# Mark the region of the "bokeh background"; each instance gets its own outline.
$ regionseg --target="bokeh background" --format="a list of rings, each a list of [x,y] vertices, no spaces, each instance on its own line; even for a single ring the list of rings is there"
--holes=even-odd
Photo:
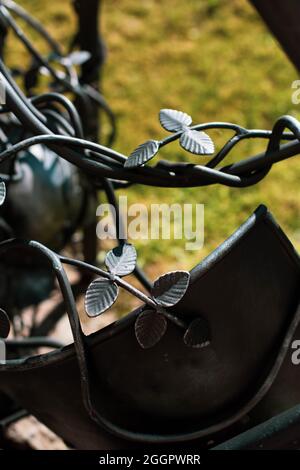
[[[300,107],[291,103],[291,85],[298,75],[251,5],[245,0],[143,0],[104,0],[101,19],[102,29],[108,52],[107,62],[103,70],[102,91],[117,116],[119,129],[115,149],[128,155],[138,144],[150,138],[160,139],[167,134],[158,123],[159,108],[174,108],[188,112],[196,123],[218,120],[231,121],[250,128],[270,128],[280,115],[291,114],[300,118]],[[151,276],[176,268],[191,268],[228,236],[243,222],[261,202],[268,206],[296,246],[300,247],[299,195],[300,163],[296,158],[277,165],[263,182],[254,187],[239,190],[220,186],[191,189],[159,189],[141,186],[135,186],[126,192],[131,202],[184,202],[205,203],[205,246],[200,252],[185,251],[185,241],[136,241],[140,261]],[[63,45],[69,43],[75,31],[75,20],[70,1],[21,0],[22,5],[37,17]],[[165,159],[196,162],[205,161],[202,157],[187,155],[176,142],[162,150],[160,156]],[[241,143],[229,160],[236,160],[263,150],[265,143],[257,141]],[[9,64],[20,64],[28,59],[20,43],[11,37],[9,44]],[[229,136],[228,132],[210,132],[218,148]]]
[[[276,119],[285,113],[300,118],[300,106],[291,104],[292,82],[299,77],[251,5],[245,0],[103,0],[101,24],[108,51],[107,62],[103,70],[102,91],[118,118],[118,136],[113,148],[127,155],[142,142],[150,138],[160,139],[167,134],[158,123],[158,111],[162,108],[175,108],[189,113],[196,124],[211,121],[231,121],[246,127],[271,129]],[[190,269],[223,241],[263,202],[273,213],[296,247],[300,250],[300,201],[299,197],[300,159],[295,158],[276,165],[266,179],[254,187],[239,190],[220,186],[190,189],[165,189],[137,186],[119,194],[128,194],[130,202],[158,203],[162,202],[205,203],[205,243],[203,249],[196,252],[185,250],[185,241],[135,241],[140,262],[151,278],[172,269]],[[21,0],[20,4],[41,21],[61,44],[67,47],[75,32],[75,19],[70,0]],[[61,442],[41,428],[32,417],[18,424],[21,428],[10,431],[37,448],[65,448]],[[7,59],[10,66],[22,66],[30,59],[18,41],[11,35],[8,42]],[[175,142],[161,150],[161,158],[177,161],[206,162],[200,157],[188,155]],[[265,142],[244,141],[230,157],[230,161],[254,154],[264,149]],[[107,318],[108,323],[135,306],[133,298],[124,294]],[[93,331],[104,324],[96,323],[88,325],[81,298],[79,312],[86,331]],[[218,149],[228,138],[230,134],[223,132],[209,132]],[[65,320],[60,326],[61,337],[65,340],[69,323]],[[42,52],[45,47],[32,31],[31,37]],[[108,132],[104,121],[103,132]]]

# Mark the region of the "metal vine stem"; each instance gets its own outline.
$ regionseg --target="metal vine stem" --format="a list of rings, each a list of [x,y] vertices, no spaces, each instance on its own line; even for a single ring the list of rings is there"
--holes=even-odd
[[[0,0],[0,21],[15,34],[38,65],[38,72],[47,74],[53,79],[58,91],[70,91],[84,107],[89,100],[99,105],[107,114],[112,126],[107,147],[85,139],[81,117],[71,101],[58,92],[51,92],[29,98],[19,88],[2,60],[0,60],[0,78],[6,90],[7,104],[0,107],[0,115],[14,123],[20,123],[26,132],[26,138],[12,145],[0,137],[5,149],[0,154],[0,165],[15,158],[20,152],[36,144],[46,145],[62,158],[75,165],[88,175],[96,189],[101,188],[105,190],[108,198],[118,210],[114,190],[136,184],[164,187],[196,187],[217,184],[233,187],[246,187],[261,181],[269,172],[273,164],[300,154],[300,123],[291,116],[279,117],[272,130],[247,129],[236,124],[224,122],[214,122],[192,125],[192,118],[183,111],[164,109],[160,111],[159,116],[162,127],[171,134],[160,140],[152,139],[139,145],[128,157],[110,148],[115,134],[115,122],[113,114],[103,97],[89,85],[80,85],[75,66],[87,55],[82,51],[76,55],[64,56],[60,47],[41,25],[11,0]],[[74,260],[57,254],[35,241],[8,240],[0,244],[0,255],[10,248],[14,250],[20,247],[32,249],[49,260],[61,288],[74,339],[74,349],[78,360],[83,400],[90,417],[105,429],[121,437],[152,442],[153,435],[138,435],[134,432],[119,428],[105,419],[97,409],[92,398],[86,339],[82,332],[73,292],[62,265],[68,264],[100,276],[88,286],[85,302],[87,314],[92,317],[99,315],[111,307],[117,298],[119,286],[145,303],[137,316],[135,324],[135,335],[142,348],[153,347],[163,336],[167,327],[167,320],[184,330],[183,341],[187,346],[201,348],[208,346],[211,338],[208,322],[199,315],[188,324],[183,315],[177,316],[171,310],[184,296],[189,284],[189,272],[175,271],[159,277],[152,285],[136,267],[136,254],[133,247],[119,238],[119,246],[106,255],[106,271],[83,261]],[[238,144],[247,139],[263,139],[268,143],[262,153],[222,167],[225,159]],[[195,155],[195,163],[180,163],[161,160],[153,166],[147,165],[164,147],[178,141],[182,149]],[[42,56],[10,13],[20,17],[40,34],[48,42],[52,53],[46,58]],[[208,132],[216,129],[222,129],[234,133],[217,152]],[[60,347],[59,343],[43,338],[30,338],[26,341],[14,339],[11,343],[32,347],[41,344]],[[151,293],[147,296],[122,278],[134,272]],[[6,191],[5,183],[20,177],[16,169],[13,175],[3,175],[0,185],[0,205],[5,203]],[[4,311],[0,308],[0,335],[7,336],[9,331],[9,320]],[[258,400],[271,382],[268,377],[252,400]],[[284,359],[280,353],[271,376],[275,377],[279,362]],[[227,423],[219,422],[212,427],[214,431],[222,429]],[[169,436],[154,436],[161,442],[168,442]],[[67,116],[57,112],[56,104],[63,108]],[[53,118],[57,125],[50,126],[48,117]],[[188,437],[200,437],[204,429]],[[210,158],[205,164],[201,164],[201,157]],[[56,70],[57,64],[64,69],[63,73]],[[177,440],[185,440],[187,436],[178,435]],[[246,412],[251,403],[247,403],[242,411]],[[294,325],[287,334],[292,337]],[[64,128],[64,135],[58,131]],[[284,339],[283,345],[290,343]],[[281,146],[281,141],[288,142]]]
[[[160,111],[159,117],[163,128],[172,134],[161,140],[150,140],[142,144],[128,157],[110,148],[84,139],[81,120],[72,102],[59,93],[47,93],[28,99],[13,80],[9,71],[0,59],[0,71],[2,82],[6,88],[7,104],[0,109],[0,113],[10,113],[33,135],[10,146],[0,153],[0,162],[3,163],[16,157],[20,152],[38,143],[49,146],[56,153],[88,174],[96,188],[102,187],[106,192],[109,199],[118,210],[114,190],[133,184],[141,184],[165,187],[194,187],[215,184],[221,184],[234,187],[242,187],[254,184],[265,177],[274,163],[296,155],[300,150],[300,124],[294,117],[282,116],[275,124],[272,131],[245,128],[236,124],[223,122],[215,122],[192,125],[192,117],[181,111],[166,109]],[[61,87],[83,100],[85,95],[103,104],[101,96],[90,90],[82,89],[75,77],[71,58],[65,59],[59,46],[50,37],[43,27],[29,16],[11,0],[0,1],[0,18],[18,37],[40,66],[47,70],[51,76]],[[20,16],[38,31],[48,42],[53,52],[55,59],[65,67],[67,73],[62,77],[52,64],[40,54],[11,15],[10,10]],[[145,165],[164,147],[171,144],[178,140],[184,150],[196,155],[196,159],[201,159],[201,155],[213,155],[206,164],[178,163],[161,160],[153,167]],[[245,139],[267,139],[266,151],[258,155],[227,166],[221,166],[222,162],[237,145]],[[63,106],[69,116],[69,122],[63,122],[61,116],[55,116],[64,125],[68,135],[60,135],[48,126],[47,115],[50,111],[44,107],[57,102]],[[232,130],[233,136],[216,152],[212,140],[206,132],[215,129]],[[151,291],[151,284],[139,269],[135,266],[136,275],[147,288]],[[4,181],[0,185],[0,204],[4,202],[6,194]],[[132,288],[119,278],[116,282],[128,290]],[[142,298],[146,303],[152,307],[151,299]],[[290,142],[280,147],[281,140]],[[121,246],[126,241],[118,239]],[[135,292],[141,299],[142,294]],[[286,128],[291,132],[284,132]]]
[[[7,92],[7,105],[2,110],[13,112],[26,128],[32,132],[35,136],[18,143],[0,156],[2,161],[14,156],[20,151],[36,142],[40,142],[50,146],[61,156],[91,175],[92,174],[96,184],[100,184],[104,177],[111,179],[115,188],[127,186],[134,183],[166,187],[191,187],[215,184],[221,184],[234,187],[242,187],[252,185],[264,178],[274,163],[298,154],[300,150],[298,120],[287,115],[278,120],[272,131],[245,128],[236,124],[223,122],[213,122],[191,126],[191,119],[187,114],[170,110],[174,113],[184,115],[185,121],[178,126],[171,135],[160,141],[154,141],[155,152],[179,139],[183,148],[194,153],[208,154],[212,151],[194,152],[192,146],[202,145],[201,138],[205,131],[215,129],[231,130],[235,133],[216,154],[205,165],[186,163],[166,162],[162,160],[153,167],[138,168],[129,164],[131,159],[109,148],[75,138],[82,137],[76,113],[72,112],[75,136],[66,137],[55,134],[47,127],[44,114],[39,111],[38,105],[42,98],[40,97],[30,100],[23,94],[11,77],[9,72],[1,60],[0,65],[0,73]],[[82,90],[72,82],[68,73],[62,78],[48,60],[42,57],[13,18],[10,11],[22,17],[45,38],[58,58],[62,58],[61,48],[50,37],[41,25],[11,0],[1,0],[0,5],[0,17],[15,33],[38,63],[46,69],[50,74],[64,89],[72,91],[75,95],[87,93],[89,97],[103,104],[102,97],[91,90]],[[267,140],[267,150],[258,155],[221,168],[218,166],[238,143],[246,139],[259,139]],[[72,61],[63,60],[61,64],[72,69]],[[64,98],[64,105],[69,111],[72,105]],[[280,147],[280,139],[292,142]],[[52,95],[51,99],[63,100]],[[288,128],[291,132],[285,133],[284,128]]]
[[[208,345],[210,341],[210,334],[207,321],[198,316],[190,324],[167,310],[179,302],[185,294],[188,288],[190,277],[189,273],[185,271],[174,271],[159,277],[154,283],[150,296],[145,294],[126,281],[122,277],[132,273],[136,264],[136,252],[134,247],[127,243],[108,252],[106,259],[107,271],[82,261],[72,259],[52,252],[40,243],[13,240],[0,243],[0,252],[15,246],[28,246],[48,255],[64,264],[68,264],[100,276],[91,283],[87,291],[85,304],[87,313],[91,318],[102,314],[111,307],[118,297],[118,286],[122,288],[143,302],[148,309],[141,312],[136,321],[135,328],[137,340],[143,348],[149,348],[155,345],[163,336],[167,328],[166,319],[178,327],[184,330],[185,334],[183,338],[186,345],[191,347],[202,348]],[[0,308],[0,337],[7,337],[9,333],[9,319],[5,312]],[[68,293],[66,300],[67,304],[70,300]],[[31,346],[36,345],[31,340]],[[48,344],[47,340],[43,342]]]
[[[0,164],[14,158],[22,151],[38,143],[47,145],[60,156],[81,169],[91,177],[96,188],[103,187],[114,206],[118,209],[114,189],[125,187],[131,184],[141,184],[165,187],[192,187],[216,184],[238,187],[248,186],[256,183],[265,177],[274,163],[296,155],[300,150],[300,124],[295,118],[288,116],[280,117],[271,131],[245,128],[236,124],[223,122],[214,122],[192,125],[192,118],[184,112],[170,109],[161,109],[159,116],[162,127],[172,134],[161,140],[150,140],[140,145],[128,157],[110,148],[84,139],[81,120],[72,102],[59,93],[47,93],[28,99],[18,87],[1,59],[0,61],[0,74],[6,90],[7,104],[0,109],[1,114],[12,113],[33,135],[10,146],[0,154]],[[47,70],[52,78],[65,90],[69,91],[84,101],[86,95],[103,105],[102,97],[89,90],[82,89],[75,77],[71,58],[65,60],[59,47],[36,21],[32,21],[28,15],[11,0],[0,1],[0,19],[11,28],[40,66]],[[158,307],[154,300],[136,289],[118,276],[83,263],[65,258],[65,262],[87,269],[126,289],[149,306],[182,327],[187,327],[182,321],[166,311],[162,306]],[[11,15],[10,10],[24,19],[40,33],[48,42],[56,58],[66,69],[65,76],[58,74],[53,65],[39,53]],[[168,162],[161,160],[154,166],[146,166],[147,162],[153,159],[160,150],[178,140],[184,150],[196,155],[200,159],[202,155],[212,155],[209,161],[203,165],[199,164]],[[221,167],[222,162],[237,145],[245,139],[262,139],[267,140],[266,152],[230,165]],[[63,123],[68,135],[58,134],[48,127],[46,114],[53,111],[43,108],[50,103],[58,103],[63,106],[69,116],[69,122],[65,123],[56,115],[59,122]],[[215,129],[231,130],[233,134],[217,153],[213,141],[206,132]],[[152,286],[138,269],[135,273],[151,291]],[[5,185],[3,180],[0,185],[0,204],[5,200]],[[290,142],[280,147],[281,140]],[[126,246],[125,241],[119,240],[120,246]],[[291,132],[284,132],[286,128]]]

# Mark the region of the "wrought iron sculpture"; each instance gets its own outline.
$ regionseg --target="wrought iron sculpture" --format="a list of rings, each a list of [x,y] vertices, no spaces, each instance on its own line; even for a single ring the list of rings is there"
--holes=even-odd
[[[7,277],[11,269],[17,275],[20,268],[20,252],[27,268],[35,266],[47,273],[52,269],[52,281],[41,297],[45,298],[56,277],[62,293],[75,343],[65,347],[46,337],[40,337],[41,328],[32,329],[28,338],[6,339],[10,359],[0,366],[0,406],[6,424],[30,411],[76,448],[103,448],[158,443],[200,442],[203,447],[212,447],[212,440],[220,442],[298,403],[300,399],[300,387],[289,393],[294,373],[287,357],[290,343],[299,332],[299,301],[300,261],[290,243],[264,207],[260,207],[225,243],[190,272],[176,271],[165,274],[152,283],[137,266],[135,248],[120,236],[120,226],[116,226],[119,244],[105,256],[106,270],[100,269],[88,254],[83,262],[58,254],[85,219],[87,207],[92,207],[96,192],[101,188],[119,213],[114,190],[136,184],[166,187],[192,187],[220,184],[233,187],[246,187],[261,181],[276,163],[300,153],[300,123],[290,115],[279,118],[271,131],[244,128],[233,123],[217,122],[192,125],[192,118],[181,110],[162,109],[159,114],[160,123],[171,135],[160,141],[155,139],[143,143],[128,157],[110,148],[115,131],[113,115],[101,95],[90,84],[80,83],[73,64],[82,64],[91,56],[82,51],[64,57],[59,47],[42,27],[12,0],[1,0],[0,5],[3,50],[6,32],[11,29],[27,48],[34,59],[29,71],[16,71],[23,76],[26,90],[32,92],[40,73],[50,74],[57,91],[26,97],[1,59],[0,64],[1,79],[6,89],[6,104],[1,107],[0,123],[2,128],[0,162],[3,173],[0,185],[0,202],[4,208],[0,249]],[[72,208],[68,230],[59,229],[60,239],[50,237],[47,244],[15,238],[16,233],[26,237],[32,230],[32,222],[19,228],[8,222],[20,200],[18,193],[14,194],[14,184],[26,182],[21,155],[24,151],[30,167],[30,156],[38,148],[44,162],[64,162],[68,182],[74,174],[80,196],[78,205]],[[89,273],[85,280],[87,316],[96,317],[114,305],[120,286],[142,301],[143,305],[120,321],[88,337],[82,332],[73,291],[64,269],[64,264],[75,266],[80,272]],[[83,130],[81,117],[88,112],[90,103],[96,103],[107,112],[112,125],[107,147],[85,138],[95,132],[94,124]],[[265,152],[223,167],[223,159],[244,139],[264,139],[267,143]],[[153,166],[146,165],[165,146],[177,140],[185,151],[195,154],[200,164],[160,161]],[[41,56],[13,18],[11,12],[21,16],[47,40],[53,51],[49,59]],[[212,129],[232,130],[234,134],[218,151],[207,133]],[[7,338],[16,315],[8,309],[8,315],[0,309],[0,337]],[[150,294],[143,293],[122,278],[131,273],[135,274]],[[30,353],[42,344],[59,350],[38,356],[25,356],[24,349]],[[31,290],[31,296],[23,304],[36,304],[41,299]],[[76,106],[61,93],[66,90],[73,92]],[[22,310],[22,302],[13,297],[14,309]],[[32,168],[32,173],[38,182],[45,176]],[[72,186],[63,208],[73,201]],[[207,163],[201,165],[201,155],[213,155]],[[63,66],[64,74],[56,72],[55,63]],[[50,330],[58,316],[51,316]],[[218,296],[212,295],[217,282]],[[49,383],[54,385],[49,397]],[[99,277],[91,282],[91,274]]]

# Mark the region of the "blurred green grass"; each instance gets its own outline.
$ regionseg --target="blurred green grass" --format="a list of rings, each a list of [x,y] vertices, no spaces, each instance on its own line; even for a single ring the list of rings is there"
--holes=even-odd
[[[108,48],[108,57],[103,76],[103,92],[118,118],[119,131],[115,149],[128,155],[138,144],[150,138],[162,138],[165,134],[158,122],[158,110],[165,107],[182,110],[192,115],[195,123],[219,120],[235,122],[247,127],[270,129],[279,115],[290,114],[300,117],[300,108],[291,104],[291,82],[299,77],[252,7],[243,0],[187,0],[183,2],[179,0],[104,0],[102,19],[103,32]],[[165,271],[172,268],[190,268],[211,251],[237,228],[261,202],[268,206],[299,250],[300,244],[299,194],[300,162],[294,159],[276,166],[265,180],[256,186],[241,190],[218,186],[194,189],[161,189],[137,186],[128,190],[129,202],[160,202],[205,203],[205,246],[200,252],[185,252],[183,240],[136,242],[139,258],[151,274]],[[67,44],[73,34],[75,25],[70,2],[34,0],[23,0],[22,5],[39,18],[62,44]],[[161,156],[166,159],[200,162],[202,158],[187,155],[174,143],[162,150]],[[262,142],[244,142],[234,154],[235,160],[253,154],[264,148]],[[11,39],[9,45],[10,62],[20,63],[26,60],[23,50],[15,39]],[[229,135],[219,132],[213,135],[218,148]]]

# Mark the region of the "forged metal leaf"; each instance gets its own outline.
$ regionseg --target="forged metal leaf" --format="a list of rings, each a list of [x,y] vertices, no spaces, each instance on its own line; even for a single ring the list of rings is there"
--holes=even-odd
[[[194,154],[201,155],[206,155],[213,154],[215,149],[214,148],[214,144],[210,137],[206,133],[188,129],[181,135],[180,140],[180,145],[186,150]]]
[[[117,298],[118,294],[118,288],[117,284],[109,280],[102,278],[98,278],[89,285],[86,293],[85,300],[85,309],[89,317],[95,317],[103,313],[113,305]]]
[[[184,343],[188,346],[195,348],[201,348],[205,347],[209,345],[211,340],[211,334],[209,325],[206,319],[201,317],[192,321],[184,335]]]
[[[3,309],[0,308],[0,338],[7,338],[9,334],[10,330],[10,322],[8,317],[6,313]]]
[[[166,274],[157,279],[154,283],[152,290],[152,296],[157,304],[167,307],[171,307],[179,302],[185,293],[189,284],[190,276],[189,272],[183,271],[174,271]]]
[[[107,253],[105,263],[107,267],[110,272],[119,276],[125,276],[133,272],[135,268],[136,264],[137,255],[135,247],[130,244],[126,243],[116,247]]]
[[[182,130],[189,126],[192,122],[192,118],[187,114],[183,112],[171,109],[162,109],[159,113],[159,119],[162,126],[165,130],[172,132],[177,132]]]
[[[4,182],[2,181],[0,181],[0,206],[4,203],[6,196],[6,186]]]
[[[138,167],[151,160],[155,156],[159,149],[159,142],[155,140],[149,140],[144,143],[138,146],[130,155],[126,161],[124,165],[127,168],[133,168]]]
[[[91,56],[90,52],[86,51],[74,51],[72,52],[65,58],[69,61],[74,65],[81,65],[88,61],[91,57]]]
[[[135,323],[135,334],[138,342],[143,349],[147,349],[152,347],[159,342],[165,333],[167,328],[167,321],[163,314],[157,312],[153,310],[144,310],[138,317]]]
[[[41,66],[39,69],[40,73],[45,76],[50,76],[50,72],[49,71],[45,66]]]
[[[71,61],[73,65],[81,65],[86,62],[91,58],[91,53],[87,51],[83,50],[81,51],[73,51],[68,57]]]

